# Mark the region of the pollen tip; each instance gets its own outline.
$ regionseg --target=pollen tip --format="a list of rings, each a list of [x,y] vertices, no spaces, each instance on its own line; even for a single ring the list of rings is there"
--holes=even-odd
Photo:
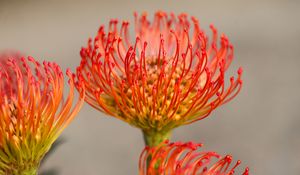
[[[26,62],[25,57],[21,56],[23,57],[20,58],[22,62],[25,62],[25,60]]]
[[[72,76],[72,72],[71,72],[70,68],[67,68],[66,73],[68,76]]]
[[[232,160],[232,156],[228,155],[227,156],[226,154],[225,159],[227,162],[231,162]]]
[[[98,33],[100,33],[104,30],[104,26],[102,25],[101,25],[98,30]]]
[[[243,175],[249,175],[249,167],[246,167],[244,172]]]
[[[28,56],[27,59],[32,62],[34,61],[34,58],[32,56]]]
[[[238,70],[238,74],[241,75],[243,72],[243,68],[241,66]]]

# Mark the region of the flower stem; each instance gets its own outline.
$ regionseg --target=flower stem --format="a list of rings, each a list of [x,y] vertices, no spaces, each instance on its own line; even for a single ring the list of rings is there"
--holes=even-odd
[[[143,131],[143,133],[145,144],[146,146],[150,146],[151,147],[159,145],[161,143],[166,140],[170,139],[171,133],[171,131],[165,132],[149,131],[151,132],[147,131]]]

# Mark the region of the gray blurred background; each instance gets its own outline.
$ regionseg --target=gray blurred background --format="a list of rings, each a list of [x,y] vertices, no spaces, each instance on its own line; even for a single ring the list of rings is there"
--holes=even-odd
[[[257,0],[245,1],[241,0],[219,1],[184,0],[164,1],[155,0],[143,1],[139,0],[131,1],[127,0],[93,1],[60,0],[56,1],[12,0],[6,1],[0,0],[0,50],[9,49],[16,49],[33,56],[39,60],[48,60],[55,61],[64,68],[70,67],[73,71],[80,61],[79,49],[86,44],[88,37],[94,37],[100,24],[107,24],[110,18],[128,19],[132,21],[134,11],[140,12],[147,11],[151,16],[157,9],[178,13],[185,12],[198,18],[203,28],[207,31],[209,24],[214,23],[218,30],[226,34],[235,47],[235,60],[230,68],[229,75],[235,73],[239,65],[244,67],[244,82],[242,91],[235,100],[217,110],[207,119],[175,130],[172,140],[193,141],[205,143],[204,149],[217,151],[222,154],[232,154],[234,158],[243,160],[241,167],[248,165],[251,169],[251,174],[260,175],[300,175],[300,141],[299,137],[300,127],[299,105],[300,101],[299,89],[300,81],[300,25],[299,21],[300,13],[300,1],[284,0]],[[57,169],[60,175],[132,175],[137,174],[137,163],[140,152],[143,147],[142,135],[138,130],[118,120],[105,116],[85,104],[78,116],[62,135],[67,140],[49,159],[42,169],[47,170],[53,168]]]

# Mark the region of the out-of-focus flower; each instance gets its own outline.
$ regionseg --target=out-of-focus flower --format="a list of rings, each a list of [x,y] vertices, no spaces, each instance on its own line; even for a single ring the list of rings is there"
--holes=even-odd
[[[143,151],[140,156],[139,167],[139,175],[233,175],[237,166],[242,162],[239,159],[233,166],[229,165],[232,163],[232,157],[229,155],[222,157],[218,154],[214,152],[206,151],[201,151],[197,150],[203,145],[191,142],[183,143],[178,142],[172,143],[164,142],[155,147],[146,147]],[[249,175],[249,170],[247,167],[242,175]],[[212,162],[214,158],[216,161]]]
[[[0,175],[30,175],[37,174],[37,169],[41,160],[54,142],[66,126],[70,123],[81,107],[84,101],[84,84],[74,81],[74,76],[68,69],[67,74],[69,78],[69,94],[64,99],[64,76],[59,66],[55,63],[45,62],[41,65],[31,57],[26,58],[14,58],[6,55],[1,57],[0,66],[0,122]],[[74,106],[74,97],[75,85],[80,93],[78,100]]]
[[[242,82],[241,77],[243,69],[239,69],[237,78],[231,77],[229,83],[225,87],[225,74],[233,58],[233,47],[223,33],[219,39],[217,30],[211,25],[212,35],[210,41],[202,30],[197,19],[192,16],[190,20],[186,14],[182,14],[177,17],[173,14],[169,15],[163,12],[157,12],[153,22],[149,22],[145,13],[140,18],[135,13],[135,41],[130,41],[129,32],[129,23],[125,20],[119,28],[117,20],[111,20],[107,31],[101,26],[94,40],[90,39],[86,48],[82,48],[80,53],[82,58],[81,64],[77,69],[77,77],[84,82],[86,87],[86,102],[100,111],[115,117],[143,130],[147,144],[155,145],[166,139],[173,128],[200,120],[206,117],[216,108],[234,98],[241,89]]]

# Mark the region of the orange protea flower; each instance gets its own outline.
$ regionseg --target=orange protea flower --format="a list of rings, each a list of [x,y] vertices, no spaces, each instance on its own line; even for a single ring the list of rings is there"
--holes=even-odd
[[[230,165],[232,162],[232,157],[229,155],[222,157],[218,154],[214,152],[206,151],[201,152],[196,150],[203,145],[191,142],[183,143],[178,142],[172,143],[164,142],[159,145],[155,147],[146,147],[143,151],[140,156],[139,167],[139,175],[204,175],[233,175],[236,168],[241,162],[239,159],[230,169]],[[247,167],[242,175],[249,175],[249,170]],[[210,162],[214,159],[218,160],[214,163]]]
[[[69,93],[65,99],[63,98],[64,84],[64,76],[59,66],[55,63],[45,62],[41,65],[31,57],[18,59],[5,57],[2,57],[0,63],[0,119],[0,175],[32,175],[37,173],[37,169],[41,160],[53,143],[78,112],[84,101],[84,88],[83,84],[74,82],[74,77],[70,71],[66,71],[69,78]],[[78,102],[73,107],[74,95],[74,89],[75,85],[79,90],[80,94]]]
[[[77,69],[77,76],[86,84],[86,102],[95,108],[143,130],[147,144],[157,144],[168,137],[170,131],[174,128],[200,120],[206,117],[216,108],[234,98],[240,90],[242,82],[241,78],[242,68],[238,69],[238,78],[230,77],[229,86],[225,87],[225,73],[233,59],[233,47],[223,33],[218,44],[217,30],[211,25],[212,39],[209,41],[207,36],[202,30],[197,19],[192,16],[190,21],[186,14],[181,14],[176,18],[173,14],[169,15],[163,12],[157,12],[152,23],[147,19],[145,14],[139,17],[135,14],[135,42],[130,41],[128,24],[126,20],[118,28],[118,20],[111,20],[107,34],[103,26],[101,26],[94,40],[90,39],[86,48],[82,48],[80,53],[82,58],[81,64]]]

